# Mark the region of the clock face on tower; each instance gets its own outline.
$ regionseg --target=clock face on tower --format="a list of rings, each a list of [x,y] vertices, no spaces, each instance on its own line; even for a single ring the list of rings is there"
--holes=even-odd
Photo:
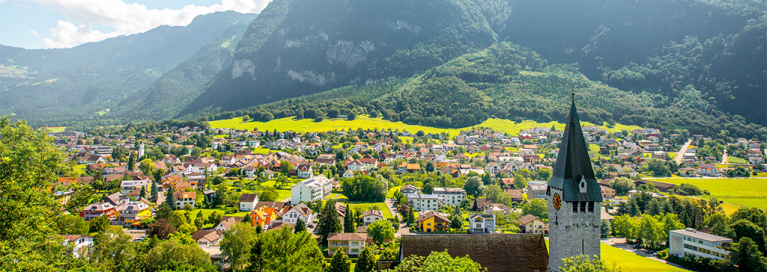
[[[561,199],[558,193],[555,193],[553,197],[553,203],[556,210],[559,211],[561,207]]]

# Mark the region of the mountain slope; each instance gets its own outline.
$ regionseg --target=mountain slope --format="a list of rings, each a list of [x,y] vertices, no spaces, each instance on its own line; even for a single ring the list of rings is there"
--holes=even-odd
[[[272,12],[285,16],[267,23],[254,21],[245,36],[258,37],[241,41],[231,66],[224,69],[208,87],[178,116],[192,116],[237,109],[350,85],[367,86],[391,77],[406,78],[447,62],[463,54],[476,52],[500,41],[507,41],[532,49],[553,64],[577,64],[577,71],[590,79],[641,96],[644,106],[659,108],[694,108],[710,115],[740,115],[739,122],[767,125],[767,108],[761,105],[767,98],[765,87],[767,80],[767,52],[764,44],[767,31],[767,8],[764,3],[751,1],[677,0],[657,1],[597,1],[477,0],[406,1],[332,0],[313,1],[297,0],[275,0],[263,13]]]
[[[199,95],[199,90],[228,64],[231,63],[235,48],[249,24],[240,24],[232,27],[203,47],[188,59],[180,63],[172,70],[164,74],[158,80],[128,97],[124,101],[112,115],[129,118],[133,120],[139,119],[163,119],[172,117]]]
[[[466,53],[487,47],[497,41],[496,36],[485,20],[476,4],[470,1],[441,0],[437,1],[346,1],[330,0],[312,1],[302,0],[284,1],[278,0],[272,2],[261,14],[285,12],[284,19],[267,22],[255,20],[246,37],[259,36],[255,39],[243,39],[235,56],[231,69],[226,69],[180,116],[201,110],[234,109],[352,84],[364,85],[392,76],[410,76],[414,73],[423,71]],[[264,31],[273,27],[273,32]]]
[[[197,17],[187,27],[176,27],[162,26],[144,33],[113,38],[100,42],[84,44],[70,49],[30,50],[7,47],[0,48],[0,64],[4,66],[14,65],[26,68],[29,73],[20,78],[0,77],[0,83],[3,87],[0,102],[0,114],[18,114],[14,117],[46,121],[85,119],[104,109],[114,108],[120,101],[144,86],[153,82],[166,72],[171,70],[180,62],[189,57],[212,39],[220,35],[232,26],[247,22],[256,15],[250,14],[240,14],[233,12],[222,12]]]
[[[566,119],[571,93],[575,91],[581,119],[599,124],[617,122],[664,129],[688,129],[692,133],[704,134],[723,129],[725,124],[732,134],[750,137],[754,135],[767,136],[767,129],[761,126],[743,123],[723,115],[713,115],[693,107],[684,108],[676,107],[657,108],[652,106],[651,97],[623,91],[589,79],[578,71],[578,66],[555,64],[551,65],[537,53],[529,49],[503,42],[476,53],[469,53],[430,70],[422,75],[400,80],[394,80],[363,88],[349,86],[328,91],[267,104],[247,109],[222,113],[202,118],[210,121],[247,115],[258,122],[295,115],[301,118],[334,117],[351,113],[379,115],[390,121],[402,121],[406,124],[456,128],[476,125],[490,118],[515,119],[519,117],[544,122]]]

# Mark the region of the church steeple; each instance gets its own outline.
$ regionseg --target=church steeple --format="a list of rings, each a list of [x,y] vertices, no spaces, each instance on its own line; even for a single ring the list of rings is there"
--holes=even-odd
[[[549,271],[559,271],[559,268],[564,266],[563,259],[582,255],[591,256],[601,256],[600,244],[601,226],[601,204],[602,200],[601,189],[595,177],[588,152],[588,145],[584,138],[574,101],[574,92],[570,111],[552,177],[549,181],[547,190],[548,204],[549,228],[550,232],[549,243],[550,248]]]
[[[602,201],[601,190],[596,180],[588,152],[588,145],[584,139],[582,130],[574,100],[574,92],[571,104],[570,112],[558,154],[552,177],[549,182],[549,186],[560,189],[564,192],[564,201]]]

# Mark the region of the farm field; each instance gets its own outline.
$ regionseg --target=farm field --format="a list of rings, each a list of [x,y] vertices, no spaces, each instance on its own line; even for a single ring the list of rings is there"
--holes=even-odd
[[[242,118],[237,118],[213,121],[209,122],[212,128],[228,128],[250,130],[257,128],[262,131],[267,130],[272,130],[285,131],[290,130],[300,132],[323,132],[337,130],[358,129],[356,128],[371,129],[376,128],[386,130],[390,129],[395,130],[406,130],[414,133],[420,130],[426,133],[438,134],[444,132],[448,133],[452,137],[458,135],[459,131],[468,129],[471,127],[451,129],[430,127],[415,125],[410,125],[400,122],[393,122],[379,118],[372,118],[368,116],[358,116],[355,120],[351,121],[343,119],[327,119],[321,122],[316,122],[311,119],[302,119],[298,120],[292,117],[272,120],[268,122],[242,122]],[[565,125],[557,122],[540,123],[528,120],[518,123],[510,120],[491,118],[482,123],[473,127],[489,127],[497,131],[511,135],[517,135],[521,130],[534,127],[551,127],[553,124],[557,130],[563,130]],[[622,129],[629,130],[639,129],[639,126],[631,126],[616,124],[612,129],[605,126],[600,126],[611,132],[621,131]],[[582,122],[584,126],[594,125],[592,123]]]
[[[48,130],[52,133],[57,133],[65,131],[66,127],[62,127],[64,126],[60,127],[47,127]]]
[[[715,197],[719,200],[725,203],[740,206],[754,207],[762,209],[767,209],[767,178],[648,178],[650,179],[679,185],[682,183],[689,183],[697,186],[702,190],[707,190],[711,193],[711,197]],[[734,211],[737,207],[725,207],[725,211],[730,210]]]

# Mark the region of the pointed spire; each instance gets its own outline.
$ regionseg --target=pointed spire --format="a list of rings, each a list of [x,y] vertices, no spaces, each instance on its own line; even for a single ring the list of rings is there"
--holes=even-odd
[[[602,201],[601,190],[596,180],[588,152],[589,148],[584,138],[576,107],[575,108],[574,97],[575,93],[573,91],[572,96],[570,112],[558,154],[552,177],[549,182],[549,186],[563,190],[564,201]],[[579,182],[583,179],[586,183],[586,190],[579,190]]]

